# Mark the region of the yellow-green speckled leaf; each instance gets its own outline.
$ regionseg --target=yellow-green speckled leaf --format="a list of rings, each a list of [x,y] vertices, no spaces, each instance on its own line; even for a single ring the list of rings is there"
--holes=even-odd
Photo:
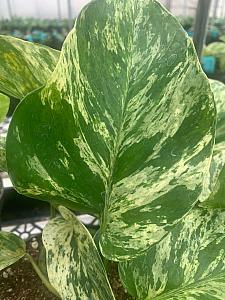
[[[203,175],[208,172],[214,138],[216,116],[213,97],[209,83],[199,64],[192,42],[181,27],[177,20],[155,0],[137,0],[96,0],[86,6],[76,20],[75,26],[64,43],[59,61],[46,87],[28,95],[16,110],[9,128],[6,147],[7,163],[12,182],[20,193],[66,206],[75,210],[82,210],[100,216],[101,222],[100,248],[104,256],[114,260],[126,259],[137,256],[170,232],[172,226],[190,210],[197,201],[202,189]]]
[[[201,205],[206,207],[219,208],[225,208],[225,85],[219,81],[211,80],[211,85],[215,100],[216,104],[217,112],[216,136],[212,159],[209,174],[206,183],[206,188],[203,194],[203,198],[200,200],[205,200]]]
[[[110,286],[108,281],[106,272],[95,244],[89,232],[71,212],[64,207],[60,206],[59,210],[62,216],[51,219],[44,229],[43,234],[43,241],[46,251],[46,258],[48,275],[50,282],[57,291],[63,300],[115,300]]]
[[[6,158],[5,148],[5,144],[6,140],[5,137],[1,137],[0,135],[0,171],[5,171],[6,173],[7,169]]]
[[[9,108],[10,100],[7,96],[1,93],[0,94],[0,124],[3,121],[6,116],[7,113]]]
[[[204,55],[209,56],[215,56],[217,58],[220,71],[223,72],[225,72],[225,43],[223,42],[213,42],[206,46],[206,47],[203,52]]]
[[[139,300],[149,300],[153,299],[162,300],[225,300],[225,211],[200,209],[196,208],[191,211],[166,237],[143,255],[129,262],[121,263],[119,267],[120,275],[124,285],[131,294]]]
[[[26,254],[26,247],[25,243],[21,238],[14,234],[13,233],[5,232],[0,231],[0,271],[16,262]]]
[[[40,87],[45,84],[55,67],[59,57],[60,52],[45,46],[28,42],[12,37],[0,35],[0,91],[10,96],[20,99],[30,92]]]
[[[9,108],[10,100],[6,95],[0,93],[0,123],[3,121],[6,116],[7,113]],[[5,145],[5,138],[0,136],[0,171],[6,171],[6,162]]]

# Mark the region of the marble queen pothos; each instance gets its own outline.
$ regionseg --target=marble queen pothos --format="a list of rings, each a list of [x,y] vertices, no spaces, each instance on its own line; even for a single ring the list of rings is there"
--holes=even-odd
[[[155,1],[149,0],[137,1],[107,0],[98,0],[92,2],[82,10],[64,44],[56,67],[44,87],[27,95],[20,104],[11,122],[7,139],[7,165],[13,183],[19,192],[30,196],[49,201],[55,205],[63,205],[74,210],[86,211],[99,216],[101,223],[100,245],[102,253],[109,259],[122,260],[134,257],[147,249],[168,233],[173,225],[187,213],[196,203],[201,192],[204,173],[208,170],[212,150],[215,125],[215,110],[213,96],[208,81],[202,71],[195,53],[192,43],[176,20]]]
[[[50,53],[47,62],[53,61],[54,67],[48,67],[49,73],[44,85],[25,96],[14,114],[9,129],[6,146],[7,167],[14,186],[20,193],[50,202],[59,209],[62,216],[50,221],[42,235],[47,252],[48,275],[52,284],[63,299],[114,299],[97,250],[91,237],[67,208],[92,213],[100,218],[100,251],[106,258],[117,261],[131,260],[131,264],[120,264],[120,275],[129,291],[140,299],[152,299],[168,289],[164,274],[148,263],[150,277],[145,280],[149,293],[133,290],[129,285],[134,280],[133,289],[140,285],[135,276],[126,279],[130,265],[136,270],[136,259],[149,253],[158,261],[157,249],[169,248],[164,245],[172,244],[178,238],[177,244],[170,248],[176,259],[183,260],[182,252],[176,253],[176,246],[183,247],[191,245],[190,249],[199,249],[198,245],[183,242],[183,226],[190,237],[206,230],[199,230],[206,219],[217,218],[216,213],[209,213],[193,209],[202,194],[204,177],[208,172],[214,144],[216,112],[213,96],[210,85],[200,66],[192,42],[175,19],[155,0],[97,0],[91,2],[82,10],[64,44],[58,61],[58,53]],[[198,219],[197,227],[189,228],[185,224]],[[34,72],[39,72],[34,57],[31,66]],[[183,299],[198,299],[197,293]],[[170,293],[158,299],[172,299]],[[174,260],[166,257],[166,266]],[[99,294],[98,287],[105,289]],[[218,245],[220,241],[210,238]],[[13,89],[13,85],[8,85],[8,89]],[[216,227],[221,235],[221,227]],[[192,284],[194,278],[186,283]],[[19,89],[24,96],[24,89]],[[156,265],[162,267],[163,262]]]

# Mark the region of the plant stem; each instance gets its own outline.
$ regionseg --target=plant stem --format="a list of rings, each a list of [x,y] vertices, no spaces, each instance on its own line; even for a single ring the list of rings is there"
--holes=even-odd
[[[48,280],[43,274],[36,263],[32,257],[32,256],[27,253],[26,255],[33,267],[37,274],[41,280],[42,282],[51,293],[60,298],[59,294],[58,293],[50,283]]]
[[[52,219],[56,217],[57,210],[56,209],[51,202],[50,207],[50,218]]]

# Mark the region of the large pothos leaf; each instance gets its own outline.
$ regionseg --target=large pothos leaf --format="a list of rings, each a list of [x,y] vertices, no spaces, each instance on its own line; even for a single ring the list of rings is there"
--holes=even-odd
[[[18,108],[10,126],[7,141],[7,158],[10,175],[16,189],[21,193],[76,209],[91,212],[101,217],[101,230],[100,245],[104,256],[115,260],[126,259],[138,255],[167,234],[173,225],[189,211],[197,201],[202,189],[203,174],[208,171],[212,148],[215,123],[215,111],[212,93],[207,79],[200,68],[192,43],[176,20],[154,0],[135,1],[109,0],[98,0],[92,2],[84,8],[75,23],[75,27],[65,41],[59,62],[45,88],[28,95]]]
[[[140,300],[148,300],[152,299],[163,300],[202,300],[225,299],[225,211],[216,210],[193,209],[166,237],[143,255],[133,260],[122,263],[119,266],[120,276],[124,285],[129,292]]]
[[[6,95],[0,93],[0,124],[3,121],[7,113],[9,108],[10,100]]]
[[[206,200],[201,204],[202,206],[218,208],[225,208],[225,85],[219,81],[211,80],[212,91],[213,91],[216,104],[217,112],[217,117],[216,134],[215,145],[209,173],[205,185],[205,189],[202,200]]]
[[[95,244],[89,232],[69,210],[61,206],[59,210],[62,216],[51,219],[44,229],[43,234],[43,242],[46,249],[46,258],[48,275],[50,282],[57,291],[63,300],[79,299],[80,300],[87,300],[91,299],[96,300],[114,300],[114,297],[108,281],[106,272]]]
[[[25,243],[21,238],[16,235],[12,233],[6,232],[2,232],[1,230],[0,235],[0,271],[16,262],[26,254],[26,247]]]
[[[0,90],[6,94],[14,97],[20,99],[30,92],[45,84],[48,78],[55,67],[59,57],[60,52],[45,46],[28,42],[12,37],[0,35]]]

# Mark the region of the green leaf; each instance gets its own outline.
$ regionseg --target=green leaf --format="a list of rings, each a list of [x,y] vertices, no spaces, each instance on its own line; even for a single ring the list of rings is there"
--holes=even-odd
[[[115,300],[107,278],[106,272],[97,249],[93,240],[87,229],[80,222],[69,210],[61,206],[59,209],[62,217],[57,217],[49,221],[43,232],[43,242],[47,252],[46,256],[48,275],[50,282],[57,291],[63,300],[77,299],[82,300],[92,299],[97,300]]]
[[[6,147],[8,168],[13,184],[20,193],[66,206],[76,210],[88,211],[101,217],[101,231],[100,244],[103,255],[110,259],[117,260],[134,257],[158,241],[170,231],[172,226],[190,210],[197,201],[202,189],[203,176],[208,171],[214,138],[216,116],[212,92],[207,79],[201,69],[192,43],[176,20],[154,0],[135,1],[105,0],[98,0],[92,2],[83,9],[75,24],[75,28],[66,39],[59,62],[45,88],[28,95],[18,108],[10,125]]]
[[[5,149],[5,144],[6,140],[5,138],[0,136],[0,171],[4,171],[7,172],[6,156]]]
[[[216,104],[217,112],[216,139],[212,159],[208,176],[206,180],[204,193],[201,201],[206,200],[200,206],[215,208],[225,208],[225,85],[219,81],[211,80],[211,85],[215,100]]]
[[[217,113],[216,135],[216,144],[220,143],[225,141],[225,86],[222,82],[214,80],[210,80],[211,85],[214,96],[215,101],[216,105]]]
[[[0,199],[2,197],[3,189],[3,184],[1,176],[0,178]]]
[[[26,254],[26,247],[25,243],[21,238],[16,235],[12,233],[6,232],[2,232],[1,230],[0,235],[0,271],[16,262]]]
[[[133,260],[122,263],[119,266],[120,276],[126,289],[134,296],[141,300],[155,299],[160,300],[181,300],[210,299],[225,300],[225,211],[215,210],[193,209],[166,237],[143,255]]]
[[[45,46],[28,42],[12,37],[0,35],[0,91],[1,91],[10,96],[20,99],[30,92],[45,84],[48,78],[54,69],[58,60],[60,52]]]
[[[9,108],[10,100],[7,96],[0,93],[0,123],[3,121],[6,116],[7,113]],[[7,170],[6,166],[6,162],[5,145],[5,138],[0,136],[0,171],[5,171]]]
[[[223,42],[214,42],[212,43],[211,43],[204,49],[203,54],[206,56],[215,56],[217,58],[220,71],[223,72],[225,72],[225,43]]]
[[[3,121],[6,116],[7,113],[9,108],[10,100],[6,95],[0,93],[0,124]]]

